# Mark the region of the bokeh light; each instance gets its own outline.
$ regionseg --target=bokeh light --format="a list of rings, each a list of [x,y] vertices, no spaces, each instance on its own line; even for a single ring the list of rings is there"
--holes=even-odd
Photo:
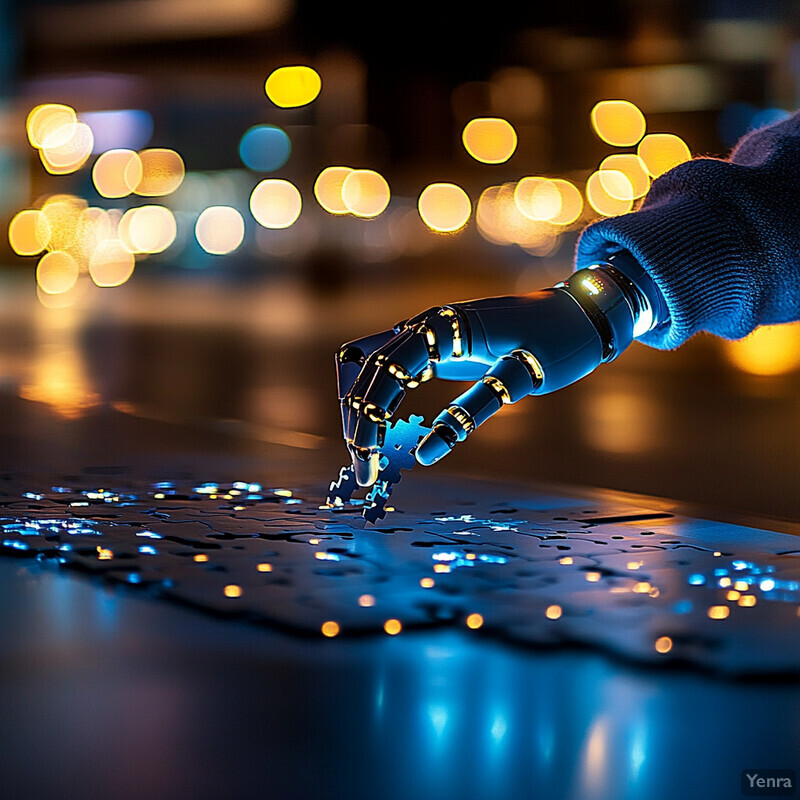
[[[654,646],[656,651],[661,654],[665,654],[669,652],[673,647],[673,643],[672,639],[668,636],[660,636],[656,641]]]
[[[282,108],[292,108],[302,106],[312,102],[319,94],[322,83],[319,74],[309,66],[286,66],[274,70],[267,79],[265,85],[265,91],[269,99],[276,105]]]
[[[321,171],[315,182],[314,193],[319,204],[326,211],[335,215],[347,214],[349,211],[342,198],[342,186],[345,179],[353,170],[345,166],[330,166]]]
[[[466,619],[466,624],[470,629],[475,630],[479,629],[484,623],[484,619],[482,615],[478,613],[473,613],[468,615]]]
[[[648,134],[639,144],[637,150],[638,154],[644,163],[650,175],[655,178],[663,174],[678,165],[691,159],[691,153],[687,145],[679,136],[669,133],[658,133],[656,134]]]
[[[126,282],[132,275],[135,265],[135,257],[121,240],[115,239],[110,239],[101,243],[94,252],[89,262],[89,274],[96,285],[102,287],[111,287],[118,286]]]
[[[562,194],[558,186],[546,178],[540,177],[524,177],[517,184],[514,191],[514,200],[517,207],[522,214],[533,221],[549,221],[555,218],[562,212]]]
[[[436,232],[454,232],[459,230],[468,222],[472,209],[471,202],[466,192],[461,187],[451,183],[435,183],[427,186],[422,192],[418,200],[418,209],[420,216],[427,226]]]
[[[92,132],[89,126],[82,122],[68,123],[46,136],[40,150],[40,158],[46,170],[52,174],[68,174],[77,170],[87,161],[92,152],[94,141]]]
[[[8,234],[9,242],[13,251],[19,255],[24,256],[36,255],[41,252],[47,247],[50,240],[50,225],[46,217],[39,209],[27,209],[17,213],[9,223]]]
[[[335,621],[330,620],[323,623],[321,627],[321,632],[325,637],[332,638],[338,635],[340,631],[340,625]]]
[[[159,205],[149,205],[130,209],[126,211],[119,223],[119,238],[131,253],[146,253],[153,254],[162,252],[174,242],[177,232],[177,227],[174,215],[170,209]]]
[[[464,128],[462,134],[463,144],[469,155],[480,162],[490,164],[499,164],[508,161],[516,150],[517,144],[517,135],[513,126],[506,119],[485,117],[471,120]]]
[[[77,121],[77,116],[75,110],[69,106],[61,104],[41,104],[32,109],[26,120],[26,130],[29,142],[34,148],[41,149],[47,141],[51,146],[55,146],[68,140],[71,134],[71,130]]]
[[[61,251],[54,251],[45,254],[40,260],[37,266],[36,275],[37,284],[44,293],[51,294],[57,294],[69,291],[76,283],[79,273],[79,268],[74,258],[68,253]]]
[[[599,168],[601,172],[607,170],[620,172],[625,175],[630,184],[633,200],[643,197],[649,189],[650,179],[646,165],[638,155],[630,153],[611,154],[602,161]]]
[[[73,195],[65,194],[58,194],[50,197],[43,203],[41,211],[44,218],[49,226],[50,234],[48,245],[49,250],[61,250],[68,251],[79,243],[80,235],[83,225],[83,212],[89,206],[85,201]]]
[[[555,186],[559,191],[561,195],[561,211],[549,220],[552,224],[562,226],[570,225],[578,220],[583,211],[583,197],[579,189],[571,182],[564,179],[557,178],[551,180],[551,184]]]
[[[139,152],[142,168],[142,177],[135,191],[139,196],[163,196],[174,192],[181,184],[185,175],[185,166],[183,160],[179,154],[173,150],[165,148],[151,148]]]
[[[776,376],[800,369],[800,322],[780,325],[760,327],[744,339],[736,341],[727,341],[723,343],[725,354],[729,362],[737,368],[749,374],[764,376]]]
[[[361,169],[351,171],[345,178],[342,184],[342,198],[347,210],[357,216],[367,218],[375,217],[382,213],[388,206],[391,194],[389,185],[384,177],[373,170]]]
[[[603,216],[610,217],[629,212],[632,208],[633,204],[632,196],[633,192],[630,182],[623,173],[612,170],[606,170],[593,172],[587,181],[586,188],[586,199],[595,211]],[[607,187],[611,187],[618,195],[627,195],[627,199],[610,194]]]
[[[264,227],[272,229],[282,229],[293,225],[299,216],[302,208],[302,198],[298,189],[288,181],[280,179],[267,179],[260,182],[254,189],[250,198],[250,210],[257,222]]]
[[[134,151],[126,149],[114,149],[101,154],[95,162],[92,171],[93,182],[98,193],[102,196],[108,198],[121,198],[129,195],[138,189],[143,177],[143,171],[142,162],[139,154]]]
[[[645,117],[637,106],[627,100],[604,100],[597,103],[591,111],[591,122],[596,133],[604,142],[616,146],[632,146],[637,144],[645,134],[646,126]]]
[[[291,140],[284,130],[272,125],[257,125],[248,129],[242,137],[239,146],[239,154],[242,161],[249,169],[259,172],[267,172],[279,169],[287,163],[291,153]]]
[[[199,215],[195,227],[195,235],[200,246],[207,252],[211,254],[222,255],[227,254],[237,249],[243,241],[245,230],[243,217],[235,208],[228,206],[214,206],[206,209]]]

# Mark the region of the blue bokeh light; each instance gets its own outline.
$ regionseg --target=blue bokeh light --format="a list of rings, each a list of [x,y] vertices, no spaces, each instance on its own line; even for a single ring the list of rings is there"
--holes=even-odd
[[[267,172],[279,169],[287,163],[291,153],[291,142],[288,135],[281,128],[270,125],[258,125],[252,127],[245,132],[239,144],[239,152],[241,160],[249,169],[259,172]]]

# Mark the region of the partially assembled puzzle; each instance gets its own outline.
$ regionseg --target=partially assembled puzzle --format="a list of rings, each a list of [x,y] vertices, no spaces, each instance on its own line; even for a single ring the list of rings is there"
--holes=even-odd
[[[683,662],[734,674],[800,672],[800,540],[790,535],[688,517],[618,501],[520,490],[426,474],[423,487],[407,486],[395,510],[385,504],[397,476],[391,468],[381,478],[380,498],[353,500],[344,471],[327,496],[315,486],[266,486],[250,480],[222,483],[211,480],[146,483],[123,474],[99,479],[90,472],[65,478],[0,476],[0,554],[35,558],[91,573],[151,595],[316,636],[341,637],[352,634],[405,635],[417,628],[455,626],[469,636],[491,635],[536,646],[586,645],[645,662]],[[417,437],[414,420],[405,424],[406,445]],[[372,527],[361,517],[364,510],[377,509]]]

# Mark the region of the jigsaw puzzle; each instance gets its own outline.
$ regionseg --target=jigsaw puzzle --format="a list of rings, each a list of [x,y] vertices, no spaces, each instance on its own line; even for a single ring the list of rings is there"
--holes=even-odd
[[[340,485],[330,506],[309,487],[267,487],[254,482],[161,482],[150,485],[119,474],[100,477],[97,472],[63,478],[5,476],[0,484],[0,553],[44,561],[87,572],[149,594],[315,636],[333,637],[367,633],[397,635],[420,627],[457,626],[467,635],[492,635],[536,646],[584,645],[647,662],[684,662],[733,674],[800,671],[800,543],[795,536],[686,517],[612,501],[508,490],[500,502],[497,486],[427,477],[423,487],[408,487],[402,510],[390,510],[377,499],[350,502]],[[382,523],[366,527],[360,512],[371,503],[385,515]],[[399,476],[402,461],[383,469],[389,489]],[[411,421],[406,442],[419,434]]]

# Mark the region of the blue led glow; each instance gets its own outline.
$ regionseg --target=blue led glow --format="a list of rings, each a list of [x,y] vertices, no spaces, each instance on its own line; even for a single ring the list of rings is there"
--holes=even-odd
[[[733,568],[738,571],[746,569],[752,565],[745,561],[741,560],[736,560],[732,562]]]
[[[28,550],[29,548],[28,544],[24,542],[17,540],[4,540],[3,543],[4,546],[14,549],[23,550]]]
[[[486,554],[482,554],[478,557],[481,562],[487,563],[500,564],[504,564],[508,562],[508,558],[501,556],[492,555]]]
[[[140,574],[135,572],[128,573],[128,582],[133,584],[137,584],[141,583],[141,578]]]
[[[141,545],[138,549],[140,553],[145,554],[154,555],[158,554],[154,546],[148,545]]]
[[[31,492],[25,492],[22,496],[29,499],[40,500],[44,499],[44,495]]]
[[[728,574],[728,570],[724,568],[718,568],[714,570],[714,575],[717,577],[725,576]]]
[[[149,531],[143,531],[135,533],[138,537],[142,537],[154,539],[160,539],[163,537],[155,532]]]
[[[705,577],[701,574],[691,574],[688,579],[688,583],[692,585],[704,585],[706,581]]]
[[[677,614],[684,614],[689,613],[693,610],[693,605],[691,601],[687,600],[680,600],[674,604],[673,609]]]
[[[269,172],[282,168],[287,162],[291,153],[291,139],[281,128],[270,125],[256,125],[244,133],[239,145],[239,154],[242,161],[249,169],[258,172]]]

